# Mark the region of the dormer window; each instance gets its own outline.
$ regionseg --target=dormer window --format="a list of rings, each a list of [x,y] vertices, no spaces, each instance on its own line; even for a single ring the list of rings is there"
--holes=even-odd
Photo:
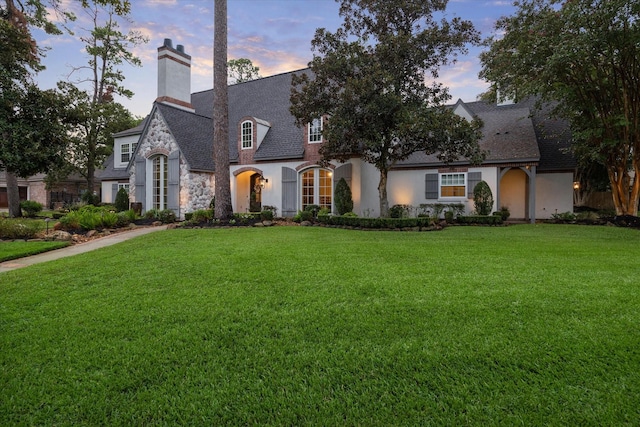
[[[123,143],[121,146],[120,155],[121,153],[121,163],[128,163],[130,160],[132,152],[136,150],[135,149],[137,144],[135,143]]]
[[[322,118],[315,118],[308,126],[308,143],[322,143]]]
[[[241,145],[242,149],[253,149],[253,121],[244,121],[241,125]]]

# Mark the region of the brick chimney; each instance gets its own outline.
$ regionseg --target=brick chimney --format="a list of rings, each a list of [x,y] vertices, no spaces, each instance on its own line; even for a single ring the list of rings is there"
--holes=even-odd
[[[177,48],[173,48],[171,39],[164,39],[164,45],[158,48],[158,89],[156,102],[168,104],[190,111],[195,111],[191,103],[190,71],[191,65],[191,56],[185,54],[183,45],[177,45]]]

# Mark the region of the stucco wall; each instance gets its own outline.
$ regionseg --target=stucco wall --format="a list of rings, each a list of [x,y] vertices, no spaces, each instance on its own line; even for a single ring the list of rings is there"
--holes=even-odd
[[[536,219],[549,219],[554,213],[573,212],[573,173],[570,172],[566,173],[538,173],[536,183]]]

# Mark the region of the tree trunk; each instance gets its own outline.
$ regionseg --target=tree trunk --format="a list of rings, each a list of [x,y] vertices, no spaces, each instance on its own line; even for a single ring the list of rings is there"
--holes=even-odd
[[[22,215],[20,206],[20,202],[18,182],[17,177],[14,173],[7,170],[6,173],[7,193],[8,199],[9,216],[13,218],[21,217]]]
[[[389,205],[387,195],[387,184],[388,170],[384,169],[385,170],[380,170],[380,179],[378,187],[380,203],[380,217],[385,218],[389,217]]]
[[[214,126],[213,149],[215,177],[215,219],[228,219],[232,217],[232,211],[229,168],[228,105],[227,64],[227,0],[215,0],[214,13],[214,115],[213,120]]]

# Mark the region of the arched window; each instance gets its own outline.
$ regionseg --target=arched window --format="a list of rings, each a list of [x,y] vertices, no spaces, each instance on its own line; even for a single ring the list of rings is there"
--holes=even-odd
[[[151,159],[152,161],[152,179],[153,183],[152,190],[152,207],[155,209],[162,210],[167,209],[167,176],[168,167],[167,156],[163,155],[157,155]]]
[[[317,205],[321,207],[325,207],[331,210],[332,204],[332,172],[326,169],[314,168],[303,172],[301,176],[301,193],[302,211],[309,205]]]
[[[244,121],[241,125],[241,149],[251,149],[253,146],[253,121]]]

